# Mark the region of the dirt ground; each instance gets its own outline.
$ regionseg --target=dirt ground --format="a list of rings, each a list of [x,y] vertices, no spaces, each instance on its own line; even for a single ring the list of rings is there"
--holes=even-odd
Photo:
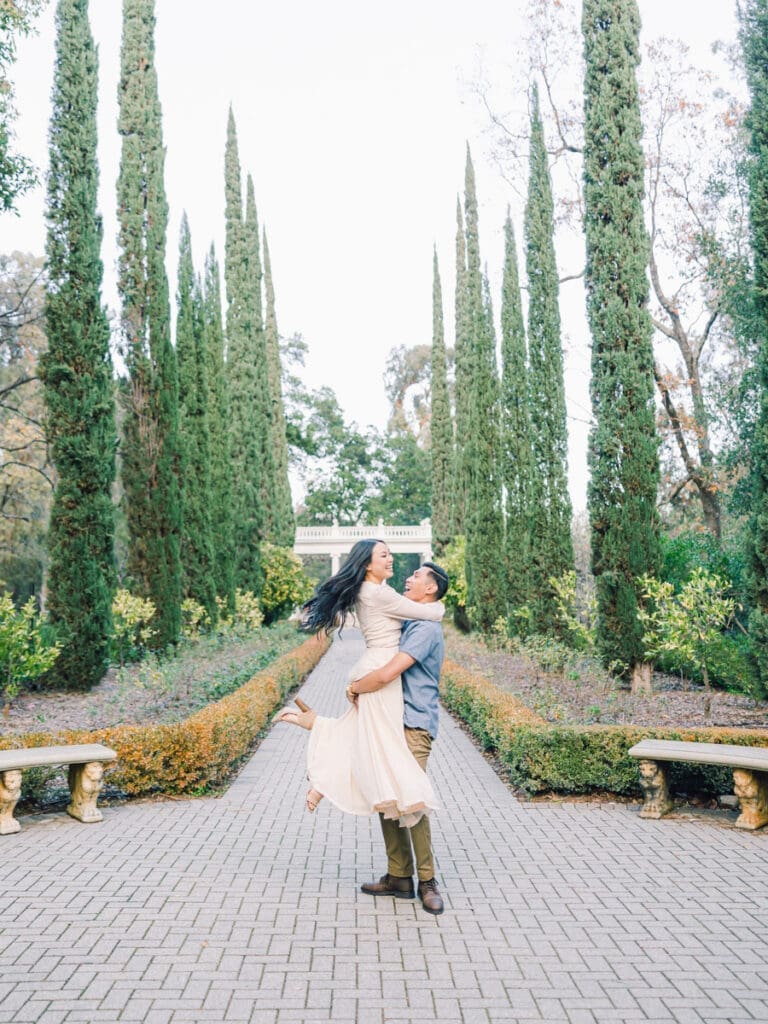
[[[0,734],[97,728],[146,722],[158,723],[179,720],[242,684],[272,660],[304,640],[292,624],[281,623],[243,638],[229,638],[218,641],[207,640],[182,648],[177,657],[160,661],[153,658],[124,668],[112,667],[97,686],[86,693],[68,692],[26,692],[18,695],[10,705],[8,716],[0,716]]]
[[[628,685],[619,683],[588,659],[575,657],[561,672],[545,671],[536,661],[522,655],[490,649],[480,641],[449,629],[446,633],[448,657],[483,676],[514,695],[549,722],[560,724],[634,724],[644,726],[711,726],[749,728],[768,728],[768,702],[757,702],[746,696],[715,689],[709,695],[704,688],[672,675],[653,673],[653,693],[642,695],[631,695]]]

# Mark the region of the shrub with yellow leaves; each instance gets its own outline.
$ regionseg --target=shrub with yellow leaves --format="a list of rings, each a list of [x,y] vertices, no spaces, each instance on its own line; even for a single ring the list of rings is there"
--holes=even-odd
[[[301,559],[290,549],[266,543],[261,545],[261,561],[264,580],[261,596],[261,602],[266,622],[269,624],[307,601],[313,592],[313,584],[304,571]]]
[[[155,636],[155,631],[151,624],[157,611],[152,601],[132,594],[125,587],[116,591],[112,602],[113,624],[113,658],[116,654],[121,666],[128,660],[135,659],[150,646]]]
[[[118,752],[118,760],[106,768],[106,781],[130,796],[153,793],[195,794],[224,781],[241,760],[249,754],[274,711],[287,695],[315,666],[330,645],[326,637],[309,638],[297,648],[281,657],[234,692],[179,722],[156,725],[119,726],[91,731],[70,730],[52,734],[42,733],[0,736],[0,749],[79,743],[102,743]]]

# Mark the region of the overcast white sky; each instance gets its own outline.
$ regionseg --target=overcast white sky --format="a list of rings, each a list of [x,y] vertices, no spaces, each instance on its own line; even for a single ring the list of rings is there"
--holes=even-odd
[[[488,155],[487,120],[468,86],[481,59],[487,75],[500,83],[511,77],[509,68],[520,62],[526,0],[393,0],[385,6],[352,0],[288,0],[268,5],[222,0],[212,5],[186,0],[157,0],[157,63],[167,157],[166,184],[170,207],[168,266],[174,288],[180,215],[187,210],[198,265],[212,240],[223,259],[224,235],[223,158],[228,105],[235,107],[243,169],[253,174],[259,215],[269,234],[281,334],[302,333],[310,346],[306,382],[333,386],[347,414],[361,425],[384,426],[388,410],[381,377],[391,347],[431,342],[431,246],[438,244],[449,333],[451,328],[456,193],[462,189],[466,140],[472,145],[479,195],[482,258],[487,261],[496,297],[503,250],[502,226],[507,203],[517,204]],[[115,307],[115,188],[119,157],[116,98],[122,6],[119,0],[91,0],[91,20],[100,55],[100,204],[105,223],[105,301]],[[16,69],[19,148],[45,169],[52,69],[54,0],[39,21],[39,37],[20,43]],[[566,388],[569,404],[571,490],[577,509],[585,504],[589,353],[580,286],[566,283],[561,294],[566,353]],[[706,61],[711,42],[735,35],[735,0],[639,0],[645,39],[669,35],[689,41],[695,57]],[[0,215],[1,250],[44,251],[43,188],[19,203],[20,216]],[[567,265],[567,254],[560,254],[563,274],[581,268]]]

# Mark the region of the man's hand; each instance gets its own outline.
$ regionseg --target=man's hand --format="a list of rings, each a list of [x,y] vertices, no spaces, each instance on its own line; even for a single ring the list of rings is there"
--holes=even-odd
[[[387,664],[366,674],[362,678],[352,681],[357,694],[374,692],[386,686],[414,664],[415,659],[403,652],[398,652]]]

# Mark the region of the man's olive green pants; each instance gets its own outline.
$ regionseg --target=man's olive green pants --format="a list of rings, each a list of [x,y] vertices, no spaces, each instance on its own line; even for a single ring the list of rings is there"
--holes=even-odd
[[[403,878],[412,877],[414,870],[414,856],[419,882],[434,879],[434,865],[432,855],[429,816],[425,814],[416,825],[409,829],[399,826],[397,820],[387,819],[380,814],[380,822],[388,858],[388,873],[393,876]],[[430,734],[425,730],[405,727],[405,735],[409,748],[422,769],[426,772],[432,741]]]

